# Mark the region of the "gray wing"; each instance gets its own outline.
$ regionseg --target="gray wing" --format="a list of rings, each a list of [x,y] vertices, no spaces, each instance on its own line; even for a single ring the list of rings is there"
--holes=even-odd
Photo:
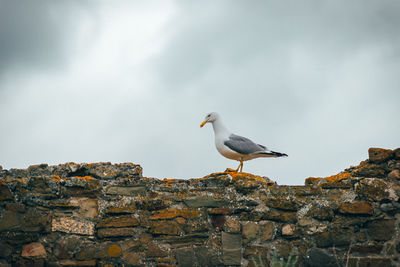
[[[223,143],[232,150],[241,154],[252,154],[258,152],[264,152],[266,149],[266,147],[255,143],[249,139],[244,137],[233,134],[232,134],[228,137],[230,138]]]

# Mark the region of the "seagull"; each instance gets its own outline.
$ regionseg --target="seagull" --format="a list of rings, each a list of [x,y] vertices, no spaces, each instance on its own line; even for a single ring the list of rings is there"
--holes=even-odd
[[[219,114],[215,112],[210,112],[212,113],[207,114],[204,121],[201,123],[200,127],[203,127],[207,123],[212,123],[213,128],[215,137],[215,145],[219,153],[225,157],[229,159],[235,160],[240,162],[239,167],[234,171],[238,172],[242,172],[243,166],[243,161],[245,161],[261,157],[284,157],[288,156],[287,154],[273,151],[262,145],[255,143],[249,139],[232,133],[225,127],[223,123]]]

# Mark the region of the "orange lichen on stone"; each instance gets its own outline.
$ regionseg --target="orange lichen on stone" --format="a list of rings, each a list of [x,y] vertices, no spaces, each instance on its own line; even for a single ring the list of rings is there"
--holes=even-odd
[[[65,181],[65,177],[64,179],[57,175],[54,176],[50,178],[57,182],[61,181]]]
[[[247,179],[250,181],[256,182],[257,183],[261,183],[267,185],[267,183],[264,177],[259,176],[248,173],[240,172],[228,172],[231,176],[233,181],[240,179],[246,178]]]
[[[341,173],[327,177],[310,177],[305,180],[305,183],[308,184],[314,184],[319,182],[322,181],[322,183],[321,184],[326,182],[331,183],[341,181],[341,180],[349,178],[351,174],[348,172],[343,172]]]
[[[161,210],[154,213],[150,218],[151,220],[166,219],[172,219],[177,217],[190,218],[196,218],[200,217],[200,214],[198,210],[194,209],[183,209],[171,208],[169,209]]]
[[[0,184],[6,185],[6,182],[4,180],[0,180]]]
[[[112,244],[112,245],[108,247],[107,252],[108,256],[112,258],[118,257],[122,254],[122,250],[121,247],[115,244]]]
[[[178,181],[180,180],[178,179],[169,179],[165,178],[161,181],[165,183],[165,185],[169,186],[177,182]]]
[[[87,180],[85,181],[90,180],[94,180],[96,179],[90,176],[74,176],[73,178],[84,180]]]
[[[202,178],[196,179],[198,180],[202,180],[207,179],[211,177],[226,175],[230,175],[232,178],[232,180],[234,180],[238,178],[247,178],[260,181],[264,181],[265,183],[265,178],[260,176],[249,173],[243,172],[238,172],[232,169],[228,168],[223,172],[218,172],[212,173]]]

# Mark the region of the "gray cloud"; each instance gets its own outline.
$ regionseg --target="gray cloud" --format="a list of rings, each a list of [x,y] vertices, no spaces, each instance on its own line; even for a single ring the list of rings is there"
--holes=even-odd
[[[75,42],[74,38],[83,12],[90,12],[90,5],[88,1],[53,1],[41,0],[35,1],[23,0],[19,1],[5,0],[0,0],[0,34],[1,38],[0,47],[0,75],[8,71],[12,72],[13,70],[47,68],[45,69],[58,68],[69,61],[68,60],[70,50],[74,48]]]
[[[0,44],[0,119],[6,127],[0,134],[0,164],[7,168],[22,167],[39,162],[58,163],[68,161],[132,161],[143,165],[145,175],[156,177],[182,178],[197,177],[229,167],[236,167],[236,163],[221,157],[214,147],[211,127],[198,128],[206,112],[219,111],[230,130],[289,155],[287,159],[259,159],[245,163],[244,170],[277,179],[280,184],[302,184],[305,177],[331,175],[365,158],[368,146],[397,147],[400,127],[395,121],[395,115],[400,113],[399,99],[400,65],[399,5],[397,1],[293,1],[252,1],[251,5],[242,1],[182,1],[170,2],[146,1],[146,5],[129,1],[105,2],[56,1],[24,2],[0,1],[0,38],[8,41]],[[84,32],[90,36],[82,39],[80,30],[89,21],[94,21],[93,29]]]

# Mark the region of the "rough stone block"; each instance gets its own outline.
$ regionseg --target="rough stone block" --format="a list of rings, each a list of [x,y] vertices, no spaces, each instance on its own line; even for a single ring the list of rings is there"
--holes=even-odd
[[[368,267],[373,266],[386,267],[396,266],[394,265],[392,265],[390,258],[378,257],[380,258],[364,257],[360,258],[356,257],[350,257],[348,266],[351,267]]]
[[[271,240],[274,238],[276,231],[276,225],[274,222],[268,221],[261,221],[260,224],[261,232],[260,237],[260,241],[263,242],[270,240]]]
[[[168,255],[168,251],[165,249],[161,247],[157,244],[153,242],[154,243],[149,244],[149,245],[145,253],[145,256],[148,258],[152,258],[167,257]]]
[[[153,234],[173,235],[178,235],[183,234],[183,230],[182,229],[175,221],[165,220],[157,220],[155,221],[151,221],[149,225],[150,227],[149,231]]]
[[[360,197],[362,199],[370,200],[375,201],[379,201],[383,199],[394,199],[398,198],[393,191],[391,196],[391,192],[387,189],[389,189],[388,183],[381,179],[375,178],[366,178],[355,184],[355,191]]]
[[[43,231],[45,232],[49,232],[51,228],[51,217],[52,216],[41,213],[40,214],[37,210],[31,209],[24,214],[21,225],[22,224],[21,230],[28,232],[39,232]]]
[[[355,254],[353,253],[365,255],[375,254],[379,254],[382,252],[383,246],[382,244],[374,244],[370,245],[355,245],[351,246],[351,248],[350,253]]]
[[[183,249],[179,249],[175,250],[175,253],[178,264],[179,267],[188,267],[197,266],[197,261],[196,256],[194,252],[194,249],[190,248],[181,248]]]
[[[55,263],[56,267],[57,265],[64,266],[96,266],[96,261],[94,260],[75,261],[74,260],[66,259],[65,260],[57,261],[59,262]]]
[[[67,233],[71,233],[85,235],[93,235],[94,233],[94,223],[89,221],[78,220],[68,217],[61,217],[57,218],[53,218],[52,223],[52,231],[58,231]]]
[[[109,207],[103,211],[107,214],[130,214],[135,213],[135,205],[128,205],[130,206],[114,207]]]
[[[141,259],[142,259],[142,255],[140,253],[136,252],[127,252],[123,254],[123,260],[128,264],[135,266],[140,265]]]
[[[368,152],[369,156],[369,161],[375,163],[381,163],[386,161],[392,158],[394,154],[393,150],[380,148],[369,148]]]
[[[318,267],[322,266],[327,267],[334,267],[338,266],[337,262],[334,256],[327,254],[324,250],[316,248],[312,248],[307,254],[307,256],[305,259],[306,266],[314,267]]]
[[[175,208],[169,208],[171,209],[162,210],[154,212],[152,216],[150,216],[151,221],[152,220],[163,219],[172,219],[178,217],[182,217],[188,219],[199,218],[201,214],[198,209],[191,209],[179,208],[181,209]]]
[[[226,206],[230,203],[229,202],[225,200],[220,199],[216,199],[207,197],[194,197],[196,198],[184,199],[183,201],[187,207],[194,208],[207,207],[214,208]]]
[[[29,258],[19,258],[14,262],[12,266],[20,267],[24,266],[22,267],[44,267],[45,265],[45,259],[43,258],[31,257]]]
[[[259,231],[259,227],[258,223],[254,222],[243,222],[242,225],[242,235],[243,243],[246,244],[250,242],[255,239],[258,235]]]
[[[202,245],[206,242],[209,237],[208,233],[188,233],[190,234],[180,235],[162,235],[156,236],[157,240],[167,243],[172,247],[170,248],[178,248],[192,246],[200,246]]]
[[[11,264],[4,260],[1,260],[0,258],[0,267],[12,267]],[[0,167],[1,169],[1,165]]]
[[[295,234],[296,226],[292,224],[286,224],[282,226],[282,235],[285,236],[293,236]]]
[[[299,205],[297,201],[296,203],[296,200],[283,198],[270,198],[265,201],[266,205],[270,207],[288,211],[296,211],[299,209]]]
[[[242,254],[241,245],[242,242],[240,234],[234,234],[230,233],[222,232],[222,259],[224,264],[227,265],[241,265]]]
[[[135,202],[137,209],[140,209],[149,211],[153,211],[157,210],[164,209],[171,205],[172,201],[170,200],[155,198],[156,199],[150,198],[146,198]],[[151,195],[153,193],[150,193],[150,197]]]
[[[288,222],[295,223],[297,220],[297,213],[295,212],[290,212],[274,210],[269,210],[264,214],[263,219],[278,221],[283,222]]]
[[[35,242],[23,246],[21,256],[24,257],[30,257],[45,258],[47,255],[46,251],[44,247],[41,243],[37,242]]]
[[[116,244],[114,244],[110,245],[107,249],[107,256],[111,258],[116,258],[120,256],[121,256],[122,252],[122,250],[120,246]]]
[[[107,228],[111,227],[115,228],[122,227],[133,227],[138,226],[139,222],[134,215],[121,215],[123,216],[104,218],[106,219],[101,220],[96,226],[96,228]]]
[[[315,205],[309,210],[308,215],[316,219],[324,221],[331,221],[334,217],[334,212],[332,207],[327,206],[323,206]]]
[[[351,175],[354,177],[376,177],[383,178],[385,175],[385,170],[380,167],[379,165],[373,164],[369,164],[365,165],[362,165],[352,171]]]
[[[12,194],[7,185],[1,180],[0,181],[0,200],[12,200],[13,198]]]
[[[21,225],[20,226],[21,220],[21,215],[15,211],[10,211],[8,210],[3,212],[0,218],[0,232],[2,231],[11,230],[15,230],[20,229]]]
[[[400,177],[400,170],[396,169],[394,170],[393,170],[388,174],[388,178],[393,179],[398,179],[399,181]]]
[[[209,210],[208,213],[214,215],[231,215],[233,213],[233,209],[231,208],[213,208]]]
[[[373,213],[373,207],[371,203],[370,202],[360,201],[358,202],[343,202],[339,204],[339,212],[345,214],[368,215],[372,215]]]
[[[0,241],[0,258],[7,258],[10,254],[11,256],[11,254],[13,250],[12,246],[8,245],[5,241]]]
[[[82,197],[74,197],[70,199],[69,204],[78,207],[78,210],[77,215],[81,218],[96,218],[98,215],[98,203],[97,199]]]
[[[134,228],[101,228],[97,230],[97,236],[100,238],[115,237],[134,236],[137,234],[137,230]]]
[[[369,222],[367,225],[367,232],[370,238],[377,241],[386,241],[392,239],[395,232],[395,221],[393,220],[377,220],[375,221]]]
[[[144,186],[126,187],[111,186],[107,188],[106,189],[106,194],[113,195],[114,195],[133,196],[138,195],[145,193],[146,189],[146,187]]]
[[[352,232],[346,231],[344,231],[340,229],[333,229],[332,231],[326,232],[321,233],[315,236],[316,243],[318,247],[343,246],[346,246],[350,244],[352,236]]]
[[[235,216],[226,216],[225,219],[224,230],[227,232],[232,233],[236,233],[240,232],[240,226],[239,219]]]

